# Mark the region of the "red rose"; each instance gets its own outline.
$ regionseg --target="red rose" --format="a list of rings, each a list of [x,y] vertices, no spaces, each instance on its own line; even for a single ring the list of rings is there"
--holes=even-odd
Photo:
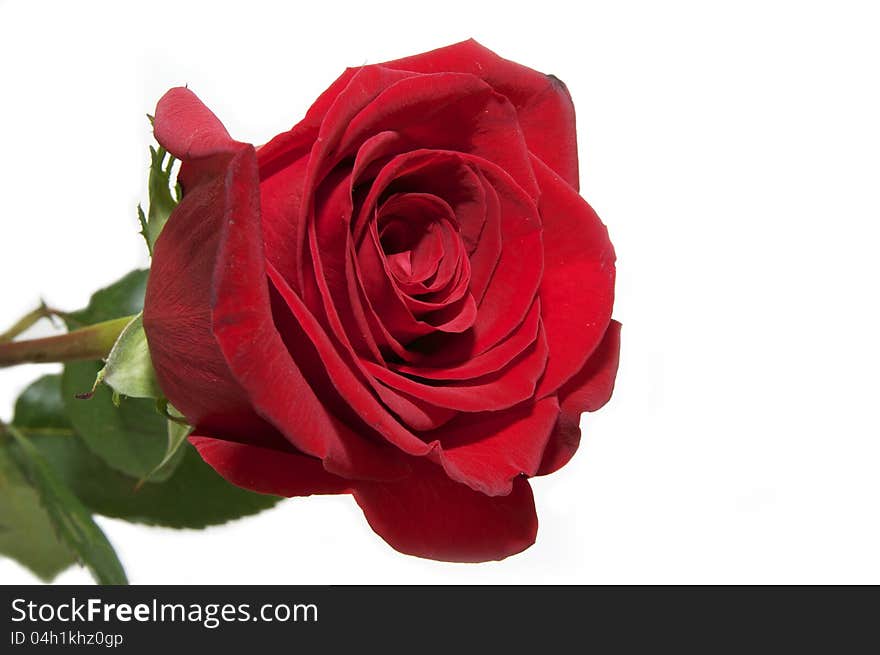
[[[563,82],[506,60],[471,41],[397,61],[347,70],[316,102],[298,125],[259,148],[233,140],[215,116],[186,88],[173,88],[159,101],[155,117],[156,140],[182,161],[179,179],[185,194],[155,246],[143,322],[162,390],[195,428],[191,440],[206,461],[231,483],[257,491],[287,496],[351,492],[374,530],[397,549],[413,555],[455,561],[501,559],[533,544],[538,523],[527,477],[552,472],[567,462],[577,447],[579,413],[599,408],[611,395],[618,360],[619,324],[611,320],[615,267],[606,228],[579,194],[574,109]]]

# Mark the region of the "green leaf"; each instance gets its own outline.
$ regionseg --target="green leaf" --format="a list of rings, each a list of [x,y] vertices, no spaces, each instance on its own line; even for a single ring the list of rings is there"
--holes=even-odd
[[[138,269],[129,273],[117,281],[93,294],[87,307],[81,310],[68,313],[63,316],[69,330],[72,330],[104,321],[137,314],[143,309],[143,305],[148,274],[148,269]]]
[[[60,385],[61,375],[45,375],[34,382],[23,391],[16,402],[14,412],[13,425],[29,433],[49,434],[63,436],[72,436],[74,432],[73,427],[66,415]]]
[[[142,231],[151,255],[156,241],[171,213],[178,203],[179,197],[176,186],[171,180],[173,167],[175,160],[163,147],[156,148],[150,147],[151,163],[148,185],[149,197],[149,206],[146,222],[142,218],[142,209],[139,216],[142,227]]]
[[[0,553],[17,561],[43,580],[47,582],[76,561],[75,553],[60,539],[46,510],[41,504],[39,495],[19,470],[9,451],[10,442],[0,443]]]
[[[108,516],[154,525],[181,528],[200,528],[257,513],[278,503],[278,497],[250,492],[228,483],[203,461],[194,448],[183,439],[179,442],[174,457],[180,460],[172,475],[162,483],[151,481],[139,485],[138,479],[124,475],[110,468],[85,445],[84,441],[71,430],[64,415],[60,375],[46,375],[35,382],[22,393],[16,405],[16,421],[21,421],[19,428],[40,451],[59,476],[92,511]],[[179,431],[174,439],[181,439]]]
[[[109,386],[117,393],[123,396],[135,398],[158,398],[162,397],[151,359],[142,320],[142,313],[139,313],[126,327],[119,336],[108,356],[101,376],[103,382]]]
[[[39,450],[16,427],[4,426],[3,430],[12,436],[20,451],[19,468],[26,471],[52,523],[64,542],[74,550],[99,584],[128,584],[125,572],[113,548],[86,508],[61,480]],[[63,442],[70,441],[70,437],[45,437]]]
[[[172,473],[170,469],[156,470],[157,465],[163,460],[167,449],[167,420],[156,411],[154,401],[146,399],[124,399],[116,406],[113,392],[106,386],[98,385],[89,399],[81,399],[76,396],[91,389],[101,368],[100,362],[77,362],[65,364],[61,386],[65,410],[75,430],[92,451],[114,469],[141,480],[154,472],[154,479],[160,480]]]
[[[162,483],[149,481],[139,485],[137,480],[112,470],[90,452],[78,438],[63,438],[47,436],[34,436],[33,442],[84,503],[96,513],[140,523],[178,528],[202,528],[260,512],[275,505],[281,498],[243,490],[227,482],[202,460],[193,446],[185,441],[179,451],[181,461],[170,477]]]

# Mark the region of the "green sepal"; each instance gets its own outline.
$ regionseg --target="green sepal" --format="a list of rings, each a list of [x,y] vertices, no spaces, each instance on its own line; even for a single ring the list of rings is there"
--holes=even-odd
[[[175,160],[163,147],[150,147],[151,163],[148,182],[149,202],[148,212],[145,217],[142,207],[138,206],[138,218],[141,225],[141,233],[144,237],[151,256],[156,241],[171,213],[178,203],[181,195],[179,185],[172,182],[173,168]]]
[[[119,395],[131,398],[161,398],[162,394],[153,368],[142,320],[142,313],[138,313],[121,333],[106,359],[105,366],[99,374],[100,381],[109,386]]]
[[[172,472],[179,463],[183,452],[181,447],[192,432],[193,428],[187,424],[185,418],[164,399],[159,399],[157,403],[157,409],[163,415],[167,417],[166,429],[167,433],[166,451],[162,459],[146,477],[142,479],[141,483],[154,479],[162,477],[164,472]]]
[[[163,480],[169,476],[178,460],[165,458],[168,452],[168,428],[166,418],[155,411],[155,398],[120,398],[121,394],[133,391],[130,378],[116,390],[99,383],[99,373],[103,368],[101,362],[72,362],[65,365],[62,377],[62,389],[65,411],[75,430],[92,451],[111,467],[138,480],[148,479]],[[138,314],[142,311],[148,271],[136,270],[93,295],[87,307],[82,310],[64,315],[69,327],[80,327],[112,317]],[[143,333],[134,326],[130,343],[141,348],[134,358],[149,358]],[[141,379],[138,394],[146,384]],[[115,360],[123,368],[121,355]],[[120,352],[129,350],[128,346],[120,346]],[[108,370],[102,376],[106,382]]]
[[[164,459],[167,447],[167,420],[155,411],[155,400],[134,398],[118,399],[118,406],[114,400],[114,392],[106,385],[98,385],[87,399],[78,396],[91,388],[101,368],[100,362],[77,362],[66,364],[62,377],[62,389],[65,411],[76,431],[91,450],[113,468],[138,479],[145,478],[152,473],[157,480],[170,474],[170,470],[156,470],[157,465]]]

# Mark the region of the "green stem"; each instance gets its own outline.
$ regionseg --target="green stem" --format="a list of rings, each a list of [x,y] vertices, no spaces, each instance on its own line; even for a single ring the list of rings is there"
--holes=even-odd
[[[16,337],[28,329],[42,318],[58,316],[64,317],[63,312],[50,308],[42,301],[40,306],[27,314],[17,321],[14,325],[4,332],[0,334],[0,343],[12,341]]]
[[[61,362],[103,359],[108,355],[118,336],[133,317],[129,316],[100,323],[60,335],[31,340],[0,342],[0,368],[25,363]]]

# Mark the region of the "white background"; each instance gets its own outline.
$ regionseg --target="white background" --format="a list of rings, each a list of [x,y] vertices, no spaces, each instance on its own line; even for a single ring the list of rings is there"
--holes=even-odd
[[[453,565],[399,555],[371,532],[352,499],[342,496],[288,500],[272,511],[204,532],[155,529],[99,518],[134,583],[880,583],[878,376],[880,361],[877,281],[880,208],[880,19],[872,2],[753,2],[391,2],[33,2],[0,0],[0,322],[4,328],[43,298],[64,309],[82,306],[91,291],[147,261],[135,219],[134,205],[145,196],[149,131],[145,115],[169,86],[189,83],[239,140],[261,143],[291,126],[344,67],[409,55],[473,36],[496,52],[566,80],[577,106],[583,193],[608,225],[619,257],[616,317],[624,323],[622,359],[615,398],[602,412],[584,417],[585,440],[569,467],[533,482],[541,525],[536,546],[499,564]],[[8,419],[18,390],[54,366],[0,370],[0,417]],[[0,560],[0,583],[33,582],[27,570]],[[59,583],[89,582],[83,568],[61,574]]]

